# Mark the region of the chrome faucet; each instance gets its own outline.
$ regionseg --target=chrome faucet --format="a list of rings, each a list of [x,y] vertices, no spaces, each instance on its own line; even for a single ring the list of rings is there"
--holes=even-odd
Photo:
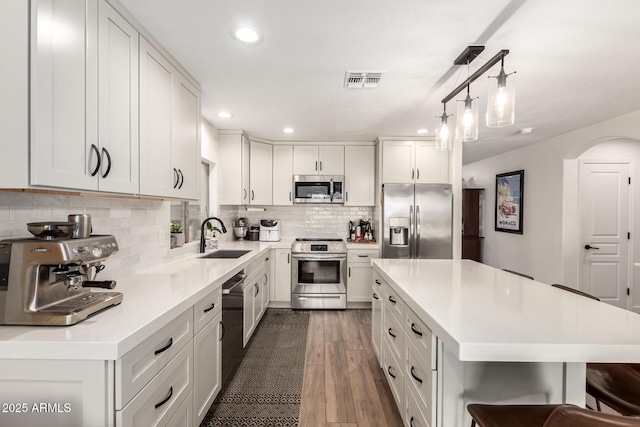
[[[219,218],[215,217],[208,217],[202,222],[201,227],[200,247],[199,252],[204,254],[205,250],[205,245],[204,228],[207,223],[211,220],[215,220],[218,221],[221,227],[222,232],[225,233],[227,232],[226,228],[223,222]]]

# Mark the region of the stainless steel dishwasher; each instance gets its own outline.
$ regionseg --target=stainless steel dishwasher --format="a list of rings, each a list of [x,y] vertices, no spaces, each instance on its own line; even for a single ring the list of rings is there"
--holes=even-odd
[[[222,349],[222,388],[226,387],[233,377],[244,357],[246,350],[243,346],[243,286],[246,276],[243,270],[223,284],[222,291],[222,322],[223,326]]]

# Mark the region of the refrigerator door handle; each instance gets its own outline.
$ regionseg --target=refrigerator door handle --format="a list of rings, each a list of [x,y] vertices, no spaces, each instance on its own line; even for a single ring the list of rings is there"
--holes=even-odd
[[[415,213],[416,232],[415,247],[415,258],[419,258],[420,248],[420,206],[416,204]]]
[[[414,257],[414,246],[415,242],[414,225],[414,214],[413,207],[414,206],[410,205],[410,212],[409,219],[410,223],[409,238],[409,243],[410,253],[409,257],[412,258]]]

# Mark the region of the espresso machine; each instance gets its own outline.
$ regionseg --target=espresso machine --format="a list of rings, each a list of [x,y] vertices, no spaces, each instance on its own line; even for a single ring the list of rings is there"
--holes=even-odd
[[[123,295],[117,292],[94,292],[91,288],[114,289],[115,281],[96,281],[96,276],[104,267],[103,262],[119,250],[114,235],[94,235],[83,238],[27,238],[9,239],[0,241],[0,324],[9,325],[72,325],[103,309],[121,303]]]

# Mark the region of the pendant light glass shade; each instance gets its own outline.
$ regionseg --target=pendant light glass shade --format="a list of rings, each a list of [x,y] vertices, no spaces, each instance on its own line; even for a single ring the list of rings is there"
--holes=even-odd
[[[498,76],[489,76],[488,100],[486,122],[487,127],[496,128],[509,126],[514,124],[515,96],[515,72],[506,74],[502,65]]]
[[[440,151],[449,151],[453,149],[452,140],[452,131],[449,127],[447,120],[449,116],[446,113],[446,104],[443,114],[439,117],[441,121],[438,131],[436,142],[436,149]]]
[[[468,88],[466,98],[463,100],[458,100],[456,135],[456,139],[465,142],[478,140],[478,114],[479,116],[477,98],[471,99]]]

